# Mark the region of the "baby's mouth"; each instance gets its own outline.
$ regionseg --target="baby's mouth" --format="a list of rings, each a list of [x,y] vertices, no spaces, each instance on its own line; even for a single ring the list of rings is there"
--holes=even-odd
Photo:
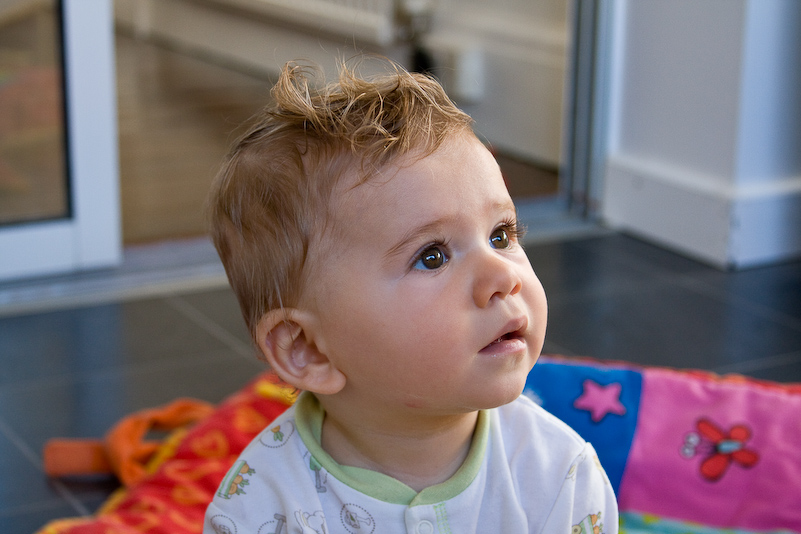
[[[525,347],[526,343],[526,334],[528,326],[528,321],[525,315],[509,320],[498,332],[498,336],[481,350],[482,353],[487,354],[489,353],[498,354],[509,352],[516,352]]]
[[[506,342],[519,341],[523,341],[524,337],[522,331],[511,331],[504,334],[493,341],[481,350],[482,352],[486,352],[490,351]]]
[[[505,334],[489,344],[488,347],[498,344],[506,340],[514,339],[518,337],[520,337],[515,333],[510,332],[510,333]]]

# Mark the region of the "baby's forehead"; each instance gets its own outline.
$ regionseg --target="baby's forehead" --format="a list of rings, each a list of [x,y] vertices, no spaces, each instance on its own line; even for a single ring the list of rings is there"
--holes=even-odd
[[[369,161],[356,159],[344,169],[331,193],[330,204],[336,209],[351,201],[363,202],[366,198],[378,196],[383,192],[384,188],[399,180],[404,180],[407,169],[428,156],[435,151],[417,148],[412,151],[379,164]]]
[[[467,129],[456,133],[452,133],[437,141],[433,138],[423,137],[416,141],[403,151],[384,159],[379,155],[371,154],[360,157],[354,154],[344,155],[350,160],[340,178],[336,193],[347,195],[351,191],[365,185],[376,187],[387,184],[398,177],[403,178],[405,171],[421,161],[436,155],[456,145],[474,142],[480,144],[482,143],[471,130]]]
[[[423,157],[418,155],[415,159],[406,158],[388,163],[379,167],[367,170],[355,164],[341,176],[332,191],[328,203],[325,226],[319,236],[319,242],[325,248],[330,245],[341,245],[347,238],[352,239],[355,229],[363,226],[363,231],[366,235],[370,227],[397,216],[399,208],[396,191],[400,185],[407,185],[405,189],[409,191],[405,170],[415,161],[419,161]]]
[[[391,224],[393,218],[436,208],[441,204],[453,205],[453,197],[460,195],[459,175],[470,181],[476,173],[471,167],[475,161],[476,147],[480,151],[486,151],[485,147],[471,131],[468,135],[450,135],[435,147],[422,144],[380,165],[365,161],[351,160],[348,165],[340,167],[342,172],[332,190],[327,209],[328,229],[336,229],[364,223],[381,224]],[[451,174],[458,178],[447,180],[450,185],[445,187],[442,178]]]

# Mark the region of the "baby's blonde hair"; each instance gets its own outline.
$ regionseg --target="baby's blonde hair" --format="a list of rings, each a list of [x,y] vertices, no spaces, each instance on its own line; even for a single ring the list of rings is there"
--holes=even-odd
[[[252,336],[261,317],[269,311],[297,305],[305,285],[310,249],[329,224],[332,192],[344,175],[354,176],[361,184],[386,166],[411,153],[422,157],[435,151],[449,135],[469,131],[472,119],[454,105],[436,80],[420,74],[410,73],[391,63],[391,73],[367,78],[360,77],[353,68],[342,65],[337,82],[318,89],[312,84],[316,70],[289,62],[282,70],[272,92],[274,102],[262,110],[249,130],[234,144],[214,182],[209,200],[211,235]]]

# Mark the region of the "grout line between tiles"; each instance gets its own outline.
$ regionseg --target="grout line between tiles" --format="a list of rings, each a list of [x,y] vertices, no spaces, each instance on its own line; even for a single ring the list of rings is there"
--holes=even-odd
[[[76,497],[72,493],[60,480],[50,480],[57,493],[69,503],[76,511],[80,516],[87,517],[91,516],[92,512]]]
[[[541,354],[544,355],[552,355],[573,356],[577,355],[573,351],[563,346],[553,342],[549,341],[546,336],[546,338]]]
[[[179,296],[173,296],[166,299],[167,303],[190,320],[205,330],[211,335],[233,350],[236,353],[252,361],[254,358],[254,350],[251,345],[243,342],[194,306],[189,303],[183,298]]]
[[[39,456],[4,420],[0,418],[0,431],[25,457],[28,461],[36,467],[39,471],[44,472],[43,464]]]
[[[4,420],[0,418],[0,431],[21,453],[36,469],[44,475],[46,475],[42,459]],[[50,479],[50,482],[58,495],[62,498],[82,516],[88,516],[92,514],[69,490],[63,483],[56,479]]]
[[[759,303],[745,297],[739,296],[730,292],[712,287],[689,275],[683,275],[675,279],[675,282],[685,288],[700,294],[714,298],[720,302],[728,305],[735,304],[741,306],[745,309],[787,327],[797,331],[801,331],[801,321],[791,316]]]
[[[649,269],[644,269],[638,265],[638,256],[625,251],[621,255],[621,261],[629,258],[628,264],[643,272],[647,273],[660,283],[684,288],[697,294],[712,298],[725,305],[729,306],[733,304],[753,313],[797,331],[801,331],[801,321],[793,316],[788,315],[773,308],[726,290],[715,287],[697,278],[693,274],[679,273]]]
[[[24,504],[6,508],[0,511],[0,525],[3,519],[16,517],[22,514],[29,515],[34,512],[39,516],[45,517],[48,512],[55,509],[60,510],[65,502],[57,496],[50,500],[29,502]]]
[[[87,384],[96,384],[105,381],[169,371],[178,368],[185,367],[190,364],[195,365],[208,363],[219,362],[220,357],[217,351],[204,351],[199,354],[169,358],[164,358],[132,364],[126,364],[120,367],[114,367],[77,371],[60,375],[31,378],[0,385],[0,389],[5,394],[10,394],[35,388],[42,388],[61,387],[65,385],[76,385],[83,388]],[[255,364],[259,361],[250,352],[249,360]],[[238,351],[236,355],[241,355]]]
[[[764,370],[783,365],[797,363],[801,363],[801,351],[794,352],[743,361],[716,367],[711,370],[717,374],[733,373],[744,373]]]
[[[602,285],[598,287],[575,289],[567,289],[561,288],[555,290],[544,287],[546,293],[549,297],[549,305],[560,306],[565,306],[571,304],[577,305],[588,300],[595,300],[612,296],[641,295],[644,291],[648,291],[672,286],[668,280],[644,280],[642,281],[623,281],[608,285]]]

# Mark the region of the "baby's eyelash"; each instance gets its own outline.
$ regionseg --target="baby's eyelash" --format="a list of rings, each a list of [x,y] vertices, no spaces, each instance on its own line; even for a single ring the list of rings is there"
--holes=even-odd
[[[511,238],[515,241],[519,241],[526,235],[527,229],[524,224],[523,226],[517,218],[511,218],[502,222],[499,226],[499,228],[503,228]]]

